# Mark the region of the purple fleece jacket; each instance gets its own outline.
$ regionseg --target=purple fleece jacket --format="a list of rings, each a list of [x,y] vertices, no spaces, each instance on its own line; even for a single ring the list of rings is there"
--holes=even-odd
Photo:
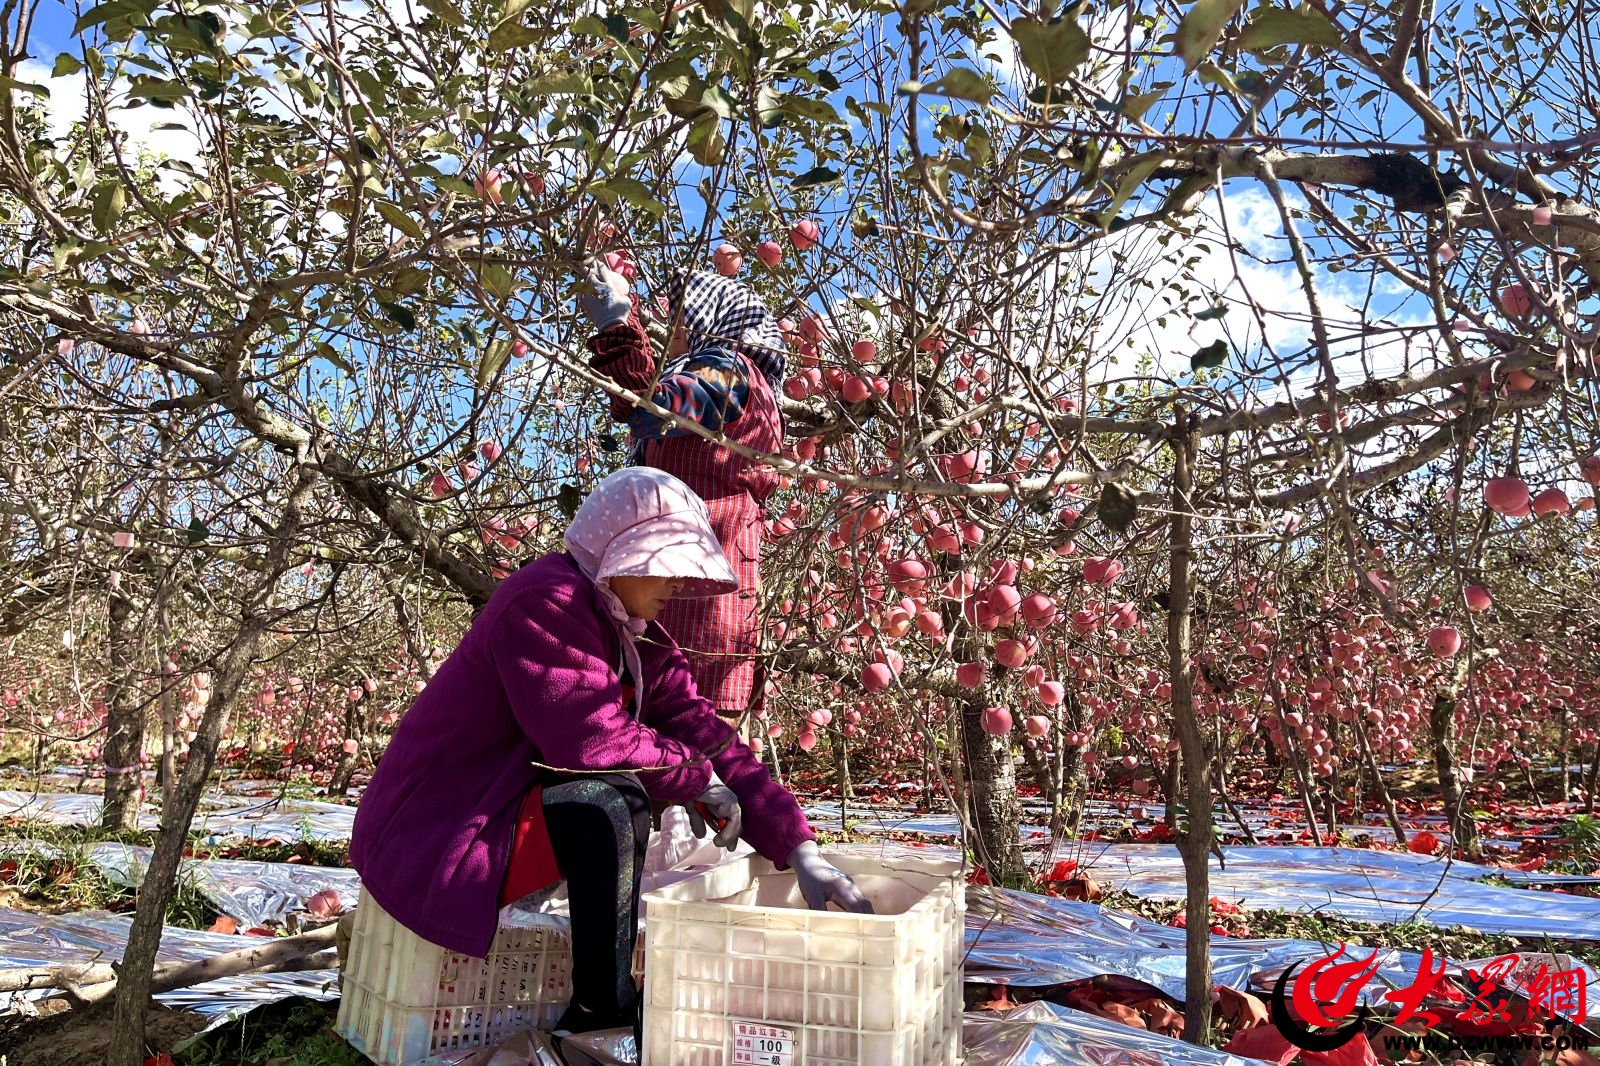
[[[592,584],[567,553],[550,553],[523,567],[503,581],[461,642],[404,716],[361,799],[354,823],[350,855],[365,888],[384,910],[417,935],[454,951],[484,957],[496,933],[498,898],[507,872],[517,810],[527,791],[550,775],[532,760],[560,769],[634,771],[654,801],[690,802],[706,788],[713,769],[738,797],[744,814],[744,838],[763,856],[783,866],[796,845],[815,838],[797,802],[694,689],[686,658],[657,623],[638,640],[645,696],[642,722],[623,705],[619,678],[620,646]]]

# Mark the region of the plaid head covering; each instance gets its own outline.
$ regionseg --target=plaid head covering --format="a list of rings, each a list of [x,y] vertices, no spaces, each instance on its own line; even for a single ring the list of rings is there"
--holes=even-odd
[[[737,351],[746,356],[760,371],[775,393],[781,389],[786,368],[783,339],[776,320],[753,289],[743,283],[706,271],[674,272],[667,286],[667,306],[669,324],[680,311],[689,337],[687,357],[692,358],[701,351],[713,348]]]

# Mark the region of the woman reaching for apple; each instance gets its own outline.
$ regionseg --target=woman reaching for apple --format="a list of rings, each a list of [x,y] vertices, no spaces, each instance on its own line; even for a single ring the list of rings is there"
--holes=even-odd
[[[564,539],[568,550],[533,559],[501,583],[462,641],[404,715],[357,809],[350,854],[370,900],[420,937],[453,951],[485,957],[496,933],[498,908],[565,879],[570,903],[574,998],[556,1028],[574,1032],[639,1025],[639,997],[630,972],[650,801],[689,806],[695,830],[703,836],[707,817],[718,825],[717,843],[732,849],[742,835],[758,853],[794,871],[807,905],[870,912],[870,904],[847,877],[822,858],[800,806],[696,690],[683,654],[655,619],[674,598],[722,597],[738,585],[710,527],[704,503],[682,482],[659,470],[632,466],[607,477],[579,508]]]
[[[589,342],[591,366],[623,387],[756,453],[774,454],[783,446],[783,428],[777,398],[785,370],[783,340],[776,321],[752,288],[709,272],[679,272],[669,281],[665,305],[671,332],[659,365],[626,278],[597,260],[588,277],[595,293],[579,301],[597,332]],[[758,707],[761,696],[758,625],[759,562],[765,502],[779,484],[775,470],[614,397],[611,417],[631,427],[631,463],[662,469],[687,483],[707,503],[711,525],[739,581],[737,596],[676,600],[663,610],[659,620],[687,655],[698,691],[713,703],[721,716],[738,717]]]

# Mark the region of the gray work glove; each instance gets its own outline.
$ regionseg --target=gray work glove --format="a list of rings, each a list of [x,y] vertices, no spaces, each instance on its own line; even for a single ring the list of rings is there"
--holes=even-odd
[[[794,849],[786,863],[795,871],[802,895],[810,909],[825,910],[829,902],[837,903],[845,911],[866,914],[875,913],[872,903],[861,892],[850,877],[827,862],[822,856],[815,841],[805,841]]]
[[[606,266],[602,260],[591,261],[586,278],[586,286],[592,293],[580,295],[578,301],[581,309],[597,331],[626,320],[632,308],[630,293],[631,286],[622,275]]]
[[[742,833],[742,812],[736,794],[713,773],[707,788],[687,808],[692,830],[697,838],[704,839],[708,820],[718,828],[713,842],[731,852],[736,847]]]

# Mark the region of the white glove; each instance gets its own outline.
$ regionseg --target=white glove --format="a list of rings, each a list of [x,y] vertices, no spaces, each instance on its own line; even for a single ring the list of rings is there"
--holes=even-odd
[[[713,772],[707,788],[687,807],[692,829],[697,837],[703,839],[707,828],[706,814],[719,826],[713,842],[731,852],[736,847],[742,833],[742,812],[736,794]]]
[[[802,895],[810,909],[825,910],[829,902],[837,903],[843,910],[863,914],[875,913],[872,903],[860,891],[849,876],[828,863],[821,855],[815,841],[805,841],[794,849],[787,863],[795,872]]]
[[[603,261],[597,259],[591,262],[587,277],[588,288],[592,289],[592,295],[581,295],[578,300],[580,307],[597,331],[626,320],[632,308],[630,293],[631,286],[621,274],[607,267]]]

